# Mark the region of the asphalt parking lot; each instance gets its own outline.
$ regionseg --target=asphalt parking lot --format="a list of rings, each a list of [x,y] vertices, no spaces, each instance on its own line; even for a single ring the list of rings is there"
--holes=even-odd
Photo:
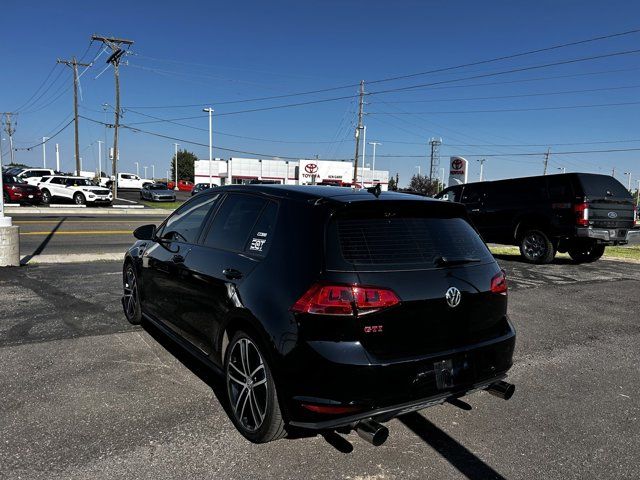
[[[510,312],[519,333],[515,365],[508,378],[518,386],[515,397],[507,402],[481,392],[466,398],[474,409],[468,412],[446,404],[390,421],[390,438],[383,447],[374,448],[355,435],[287,439],[265,445],[251,445],[236,432],[217,398],[218,378],[203,372],[198,363],[182,354],[174,358],[172,344],[150,326],[134,327],[127,323],[120,309],[120,264],[116,262],[62,265],[42,265],[0,270],[0,296],[8,300],[0,313],[0,383],[0,478],[58,479],[146,478],[163,479],[202,478],[332,478],[359,479],[432,478],[640,478],[637,453],[640,449],[640,331],[635,310],[640,290],[640,269],[637,264],[603,261],[582,266],[559,262],[549,266],[534,266],[499,258],[511,278]]]

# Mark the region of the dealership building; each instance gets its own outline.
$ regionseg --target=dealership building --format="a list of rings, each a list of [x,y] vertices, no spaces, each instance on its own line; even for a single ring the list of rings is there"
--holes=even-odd
[[[291,185],[310,185],[315,184],[345,186],[351,186],[353,182],[353,162],[347,161],[321,160],[295,160],[236,158],[229,159],[201,160],[195,161],[195,183],[208,183],[210,175],[213,184],[218,185],[241,184],[250,183],[254,181],[263,181]],[[358,186],[367,187],[380,183],[382,189],[387,191],[389,176],[389,172],[360,167],[358,171]]]

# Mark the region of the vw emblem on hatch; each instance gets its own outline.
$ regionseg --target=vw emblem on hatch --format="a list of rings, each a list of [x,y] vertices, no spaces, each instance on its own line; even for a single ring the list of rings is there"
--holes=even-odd
[[[607,216],[612,219],[618,218],[616,217],[618,216],[617,212],[610,211],[612,212],[608,212]]]
[[[461,292],[455,287],[451,287],[446,291],[445,298],[449,307],[453,308],[457,307],[460,303],[461,299]]]

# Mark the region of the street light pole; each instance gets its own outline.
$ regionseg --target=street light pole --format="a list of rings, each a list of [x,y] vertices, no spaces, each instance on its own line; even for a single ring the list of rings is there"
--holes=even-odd
[[[628,178],[628,190],[631,191],[631,172],[624,172],[624,176],[625,174]]]
[[[43,155],[43,168],[46,168],[46,140],[50,139],[48,138],[50,137],[42,137]]]
[[[134,162],[136,166],[136,175],[139,176],[139,162]]]
[[[418,169],[418,176],[421,176],[421,169],[420,165],[417,165],[414,167]]]
[[[144,177],[146,180],[147,176],[147,166],[145,166],[143,167],[144,171]]]
[[[375,171],[376,151],[376,146],[379,145],[383,145],[379,142],[377,142],[373,141],[375,142],[370,142],[370,146],[371,144],[373,147],[373,154],[372,163],[373,175],[372,179],[375,178]]]
[[[479,181],[482,182],[483,180],[483,166],[486,159],[481,159],[477,161],[481,162],[480,163],[480,176]]]
[[[174,142],[175,150],[174,171],[175,175],[175,179],[174,190],[178,190],[178,148],[179,144]]]
[[[212,130],[212,113],[214,112],[214,108],[209,107],[202,110],[209,113],[209,170],[209,186],[212,187],[212,163],[213,159]]]
[[[564,175],[566,172],[566,167],[558,167],[558,171],[559,169]]]
[[[151,165],[152,171],[152,178],[155,182],[155,165]]]

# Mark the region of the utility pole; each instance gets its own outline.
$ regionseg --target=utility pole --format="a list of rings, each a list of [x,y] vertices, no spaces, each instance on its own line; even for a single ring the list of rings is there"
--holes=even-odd
[[[212,133],[212,113],[214,112],[214,108],[209,107],[202,110],[209,113],[209,169],[208,167],[209,175],[209,187],[213,186],[212,185],[212,166],[213,156]]]
[[[547,175],[548,162],[550,154],[550,146],[545,154],[543,175]]]
[[[359,99],[358,118],[358,124],[356,128],[355,135],[355,147],[354,166],[354,170],[353,181],[354,187],[357,183],[358,177],[359,144],[360,144],[360,131],[363,130],[363,119],[364,97],[365,93],[364,86],[364,80],[361,80],[360,85]]]
[[[486,159],[481,159],[477,161],[481,162],[480,163],[480,172],[479,181],[482,182],[483,180],[483,166]]]
[[[437,178],[437,172],[439,168],[439,160],[440,162],[439,153],[439,148],[442,142],[442,138],[432,138],[429,142],[431,147],[430,158],[430,163],[429,178],[430,184],[433,180],[434,176]]]
[[[111,48],[112,54],[107,58],[106,63],[112,64],[114,70],[115,88],[115,112],[113,154],[112,165],[112,173],[116,180],[112,183],[113,195],[113,199],[117,198],[117,172],[118,150],[118,132],[120,112],[120,96],[119,73],[119,66],[121,58],[125,53],[121,46],[125,45],[129,48],[134,42],[129,40],[118,38],[100,36],[93,34],[90,40],[99,41]]]
[[[46,168],[46,141],[50,138],[48,137],[42,137],[43,156],[43,168]]]
[[[75,141],[75,159],[77,175],[80,175],[80,164],[79,141],[78,107],[78,86],[79,82],[78,71],[78,66],[90,67],[90,64],[79,63],[74,55],[70,61],[66,60],[57,59],[57,63],[60,63],[70,67],[73,69],[74,104]]]
[[[13,135],[15,132],[15,127],[18,122],[12,122],[12,115],[16,115],[11,112],[3,112],[2,114],[4,119],[3,122],[5,131],[9,137],[10,149],[10,163],[13,164],[15,163],[13,141]]]

